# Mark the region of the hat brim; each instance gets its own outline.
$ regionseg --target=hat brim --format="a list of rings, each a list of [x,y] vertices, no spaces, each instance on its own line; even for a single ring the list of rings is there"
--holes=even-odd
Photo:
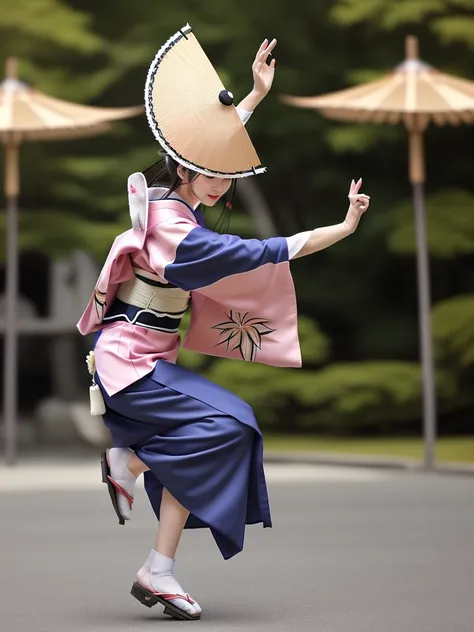
[[[265,172],[234,104],[226,105],[219,100],[219,94],[225,89],[217,73],[188,25],[172,36],[158,52],[149,69],[145,90],[145,104],[149,124],[155,136],[166,152],[182,165],[199,173],[222,178],[240,178]]]

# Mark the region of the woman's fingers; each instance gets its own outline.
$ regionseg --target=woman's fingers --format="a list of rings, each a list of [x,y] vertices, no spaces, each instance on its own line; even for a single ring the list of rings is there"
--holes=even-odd
[[[258,50],[256,55],[255,60],[256,61],[258,60],[259,56],[268,44],[268,40],[266,39],[265,39],[260,46]]]
[[[268,46],[264,46],[259,52],[258,56],[260,61],[264,62],[269,54],[273,51],[277,43],[277,39],[273,39]]]

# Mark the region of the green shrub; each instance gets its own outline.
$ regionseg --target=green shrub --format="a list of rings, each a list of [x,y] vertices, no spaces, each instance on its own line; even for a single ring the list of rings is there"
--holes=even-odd
[[[406,430],[409,424],[420,418],[422,397],[420,368],[418,363],[379,361],[332,364],[318,371],[275,368],[257,364],[247,365],[228,360],[221,360],[213,364],[206,376],[239,395],[253,407],[261,426],[286,431],[314,431],[334,434],[372,432],[385,434]],[[449,372],[439,372],[437,376],[437,395],[440,407],[447,406],[456,392],[456,382]]]
[[[376,431],[382,433],[401,431],[420,417],[422,399],[420,366],[416,363],[397,361],[366,361],[350,363],[336,363],[325,368],[320,371],[302,375],[294,385],[302,409],[297,419],[297,427],[335,433],[345,433],[357,431]],[[437,375],[437,396],[441,406],[456,394],[456,381],[450,373],[440,371]]]
[[[469,367],[474,367],[474,294],[453,297],[437,304],[432,311],[433,334],[435,345],[436,355],[440,363],[459,372]]]

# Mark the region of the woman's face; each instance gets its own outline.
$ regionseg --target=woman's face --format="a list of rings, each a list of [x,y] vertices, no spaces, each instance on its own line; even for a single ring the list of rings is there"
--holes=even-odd
[[[179,188],[179,194],[194,206],[199,202],[208,207],[214,206],[218,201],[230,188],[232,181],[230,178],[220,178],[207,176],[200,174],[193,179],[189,180],[189,171],[179,166],[178,173],[182,180],[182,184]]]

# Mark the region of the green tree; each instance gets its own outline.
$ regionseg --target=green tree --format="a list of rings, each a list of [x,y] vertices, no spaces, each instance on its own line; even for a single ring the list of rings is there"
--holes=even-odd
[[[454,375],[461,386],[456,396],[460,409],[474,399],[470,396],[472,377],[470,359],[474,352],[472,337],[472,302],[474,294],[456,295],[474,290],[473,256],[474,250],[472,179],[468,175],[465,152],[472,142],[472,132],[470,128],[460,130],[428,128],[427,132],[428,196],[426,202],[426,214],[429,250],[431,255],[434,299],[433,326],[438,366]],[[473,44],[472,31],[474,24],[474,0],[404,0],[394,3],[377,0],[362,3],[355,0],[339,0],[332,11],[335,21],[349,28],[358,27],[368,36],[383,33],[390,43],[397,36],[400,41],[407,32],[419,35],[422,58],[449,73],[470,77]],[[391,205],[388,226],[388,244],[390,251],[406,257],[415,255],[415,238],[412,201],[408,198]],[[348,137],[347,147],[353,148],[357,144]],[[339,144],[344,146],[344,136]]]
[[[20,79],[55,97],[85,102],[92,95],[86,88],[94,83],[93,74],[70,82],[71,66],[80,59],[104,55],[105,43],[92,29],[92,16],[77,10],[58,0],[21,0],[12,3],[5,0],[1,0],[0,7],[2,14],[0,25],[0,61],[15,55],[19,60]],[[102,253],[104,246],[113,236],[114,228],[110,223],[89,222],[87,217],[75,213],[72,181],[67,184],[67,195],[61,196],[64,184],[62,169],[67,162],[64,152],[73,151],[74,144],[61,142],[55,147],[48,143],[24,143],[21,148],[21,188],[20,245],[23,250],[44,252],[49,255],[63,255],[78,247]],[[0,254],[3,258],[4,224],[2,215]]]
[[[279,98],[279,94],[318,95],[385,74],[403,59],[404,34],[411,31],[420,37],[422,58],[446,71],[468,76],[474,60],[468,25],[474,0],[379,1],[325,0],[316,3],[294,0],[291,12],[285,3],[210,0],[205,3],[189,0],[163,7],[161,3],[133,3],[129,0],[29,1],[12,3],[0,0],[6,18],[0,25],[0,58],[13,54],[20,56],[22,78],[54,96],[105,107],[141,104],[147,69],[159,46],[188,20],[226,84],[240,99],[251,89],[250,64],[263,37],[277,37],[277,73],[273,90],[247,125],[267,174],[258,179],[282,236],[344,219],[349,181],[363,175],[365,189],[372,197],[371,210],[354,236],[330,249],[292,264],[300,309],[302,338],[308,322],[325,333],[313,350],[304,343],[305,370],[297,372],[258,367],[182,354],[182,361],[212,377],[228,375],[228,386],[242,384],[242,393],[270,404],[269,423],[283,424],[296,411],[299,425],[312,418],[313,428],[324,421],[357,425],[367,415],[373,424],[391,406],[387,419],[416,418],[418,346],[415,269],[410,192],[408,183],[406,133],[402,126],[356,126],[328,121],[318,113],[286,107]],[[84,247],[102,261],[115,234],[129,225],[125,185],[127,175],[156,161],[158,148],[143,116],[114,126],[113,133],[92,139],[53,143],[25,144],[22,150],[22,247],[57,255]],[[427,130],[426,142],[430,244],[437,242],[445,254],[433,258],[434,300],[438,302],[474,292],[468,219],[473,192],[470,153],[474,138],[472,127]],[[245,236],[255,236],[255,230],[238,199],[231,229]],[[333,394],[326,402],[306,401],[297,384],[314,385]],[[375,373],[394,385],[410,383],[411,401],[399,394],[381,395],[383,379],[373,380]],[[350,399],[360,387],[362,404],[351,404],[337,389],[338,382],[355,384]],[[442,401],[459,396],[447,388]],[[258,375],[261,387],[251,395]],[[300,393],[295,401],[287,385]],[[217,215],[209,213],[209,222],[212,227]]]

